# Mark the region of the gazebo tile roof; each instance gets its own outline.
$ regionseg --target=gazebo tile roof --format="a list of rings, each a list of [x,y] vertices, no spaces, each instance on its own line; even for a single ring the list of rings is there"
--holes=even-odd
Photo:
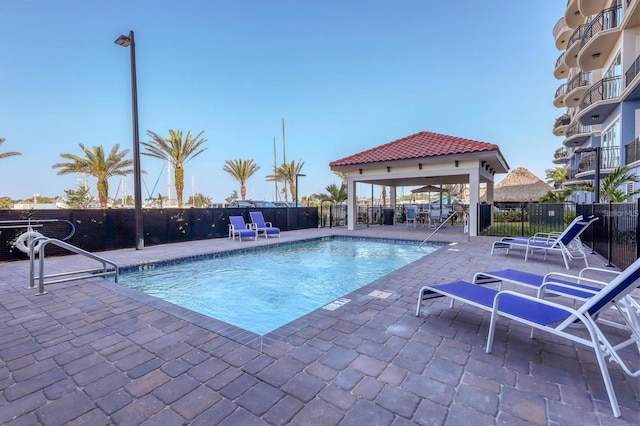
[[[352,155],[332,162],[329,166],[339,166],[352,165],[419,158],[440,156],[489,151],[498,151],[499,147],[493,144],[429,132],[423,131]]]

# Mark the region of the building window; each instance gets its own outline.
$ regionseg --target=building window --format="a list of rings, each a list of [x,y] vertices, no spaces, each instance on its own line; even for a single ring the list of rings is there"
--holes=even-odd
[[[601,144],[602,148],[601,168],[606,169],[612,169],[618,167],[620,164],[620,121],[616,120],[606,131],[602,133],[602,140]]]

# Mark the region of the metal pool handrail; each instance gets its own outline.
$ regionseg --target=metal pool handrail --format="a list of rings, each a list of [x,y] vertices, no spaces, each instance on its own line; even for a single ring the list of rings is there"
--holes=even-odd
[[[420,243],[418,247],[420,248],[435,234],[453,217],[459,212],[452,212],[435,230]],[[464,213],[465,228],[468,227],[467,222],[468,224],[467,216],[469,215],[466,213]],[[468,229],[467,232],[468,234]]]
[[[109,275],[114,275],[116,284],[118,282],[119,274],[119,268],[116,263],[107,259],[60,240],[46,237],[39,237],[34,239],[29,243],[30,265],[30,284],[29,288],[34,288],[36,278],[38,281],[38,295],[46,294],[44,289],[45,285],[52,284],[88,278],[101,277],[105,277]],[[50,244],[54,245],[84,256],[102,263],[102,268],[85,269],[46,275],[44,274],[45,262],[45,247]],[[39,243],[39,276],[35,276],[35,245]],[[45,282],[45,278],[57,278],[64,277],[59,279],[51,280]],[[113,269],[109,268],[110,265]]]

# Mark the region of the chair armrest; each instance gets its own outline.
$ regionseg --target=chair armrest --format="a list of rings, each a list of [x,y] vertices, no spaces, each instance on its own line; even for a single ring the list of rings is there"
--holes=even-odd
[[[537,294],[538,298],[542,299],[544,294],[547,287],[551,285],[558,287],[566,288],[572,290],[580,291],[586,293],[594,295],[599,292],[596,290],[592,290],[576,286],[566,283],[562,283],[550,281],[542,284],[539,288]],[[581,298],[567,293],[563,293],[562,296],[573,299],[579,299]]]
[[[591,278],[587,278],[583,276],[579,276],[557,272],[553,272],[546,274],[543,280],[543,286],[553,281],[547,281],[553,279],[553,277],[571,280],[576,280],[576,284],[587,283],[591,283],[598,284],[604,286],[608,284],[608,282]],[[560,285],[557,281],[552,283]]]
[[[265,226],[268,227],[273,227],[272,222],[265,222]]]
[[[579,276],[583,278],[583,273],[591,271],[606,273],[613,274],[611,275],[617,276],[621,274],[623,272],[610,269],[606,269],[593,267],[585,267],[580,271]]]
[[[578,318],[583,322],[585,322],[584,320],[585,316],[576,310],[570,307],[551,301],[526,294],[508,290],[498,291],[494,298],[493,309],[494,313],[500,309],[499,306],[500,299],[503,295],[507,294],[514,297],[523,299],[550,306],[558,309],[563,310],[574,315]]]

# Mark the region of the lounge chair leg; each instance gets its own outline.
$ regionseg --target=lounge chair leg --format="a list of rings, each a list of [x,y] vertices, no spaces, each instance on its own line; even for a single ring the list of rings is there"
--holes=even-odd
[[[425,291],[422,289],[419,291],[418,298],[416,312],[416,316],[419,317],[420,315],[421,306],[423,293]]]
[[[495,329],[495,325],[497,318],[496,311],[495,313],[496,309],[494,306],[491,317],[487,339],[486,348],[486,353],[490,353],[492,349],[493,342]]]
[[[598,344],[594,348],[605,386],[614,415],[617,418],[621,416],[621,413],[615,393],[607,367],[605,358]]]

